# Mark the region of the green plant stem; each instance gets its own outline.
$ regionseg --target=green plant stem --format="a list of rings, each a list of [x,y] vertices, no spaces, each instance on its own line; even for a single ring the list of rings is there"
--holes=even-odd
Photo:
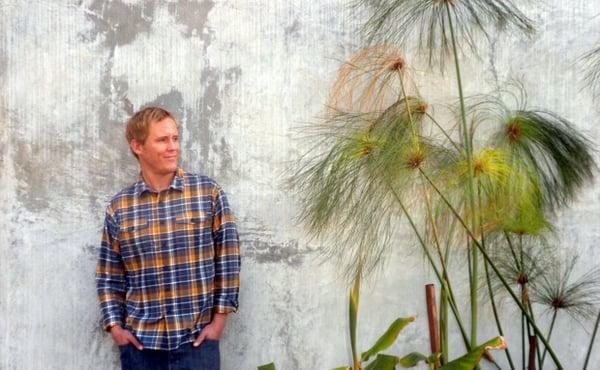
[[[583,370],[586,370],[588,365],[592,350],[595,339],[600,322],[600,313],[599,311],[597,318],[594,328],[589,347],[587,352],[586,357],[584,364]]]
[[[449,323],[448,305],[449,301],[448,294],[446,289],[442,289],[443,294],[442,296],[446,303],[444,306],[440,306],[440,310],[444,313],[445,332],[442,332],[443,336],[442,348],[443,352],[441,358],[442,364],[449,362],[449,331],[448,327]],[[448,263],[450,258],[451,234],[456,224],[457,220],[453,218],[450,228],[448,230],[448,234],[446,238],[446,242],[444,254],[444,260]]]
[[[458,52],[450,8],[451,4],[445,1],[448,20],[448,24],[450,32],[452,44],[452,49],[454,57],[461,114],[462,129],[468,169],[468,194],[470,205],[471,217],[471,229],[475,230],[475,222],[473,213],[475,209],[474,192],[474,174],[472,164],[472,143],[467,124],[465,105],[460,68],[458,56]],[[472,271],[470,283],[471,307],[471,349],[477,345],[477,329],[478,307],[477,302],[478,255],[478,248],[471,248],[471,259]]]
[[[407,112],[408,117],[411,124],[412,133],[415,138],[416,136],[416,132],[414,128],[414,123],[410,107],[408,100],[408,96],[406,92],[404,81],[403,77],[402,79],[402,74],[400,70],[398,70],[398,75],[401,87],[401,93],[402,93],[401,97],[403,97],[406,106]]]
[[[537,345],[536,348],[536,356],[539,370],[542,370],[542,361],[540,349],[541,346]],[[536,323],[535,317],[535,313],[533,310],[533,308],[530,300],[527,301],[529,311],[532,319],[533,323]],[[549,342],[550,338],[546,337]]]
[[[496,304],[492,289],[490,278],[488,265],[487,261],[484,261],[484,268],[486,276],[486,280],[490,297],[493,312],[497,327],[500,335],[504,336],[503,330],[501,324],[497,310]],[[511,369],[516,370],[510,352],[508,345],[504,350]]]
[[[442,364],[448,361],[448,324],[447,319],[448,315],[447,308],[448,302],[446,293],[446,288],[441,287],[440,302],[439,328],[440,332],[440,348],[442,352],[441,364]],[[425,188],[423,190],[423,196],[425,200],[427,213],[433,236],[435,246],[441,266],[442,266],[443,280],[442,284],[450,285],[448,273],[446,265],[446,261],[442,253],[435,221],[432,212],[430,199]]]
[[[533,322],[526,309],[521,303],[519,299],[504,277],[495,265],[490,257],[480,244],[458,212],[439,189],[423,171],[419,169],[433,189],[435,190],[446,205],[451,211],[465,230],[472,241],[499,279],[511,297],[515,302],[528,321],[531,323],[534,331],[547,349],[549,353],[559,370],[564,370],[564,368],[560,362],[560,361],[541,331]]]
[[[442,133],[457,151],[459,154],[461,150],[459,146],[454,142],[448,134],[437,121],[432,115],[426,112],[425,114],[434,124]]]
[[[521,336],[522,356],[522,370],[526,369],[526,354],[525,333],[525,317],[523,313],[521,313]]]
[[[447,297],[449,300],[454,315],[456,319],[467,348],[471,348],[465,331],[455,303],[456,301],[453,294],[449,277],[444,259],[442,255],[438,237],[435,228],[435,223],[432,217],[431,209],[429,199],[425,196],[427,204],[428,213],[434,234],[434,241],[442,269],[442,275],[440,276],[439,272],[427,247],[415,224],[409,214],[400,198],[391,185],[388,184],[403,211],[410,223],[413,230],[417,235],[422,248],[425,252],[430,263],[436,273],[437,278],[441,285],[442,289],[448,292]],[[401,87],[401,96],[404,100],[411,128],[413,144],[418,145],[417,135],[404,82],[401,71],[397,71]],[[448,356],[447,349],[447,324],[446,326],[446,348],[445,355]]]
[[[455,297],[452,289],[449,284],[444,284],[443,278],[434,262],[433,258],[426,245],[424,239],[421,235],[408,211],[397,193],[389,183],[387,183],[389,189],[401,208],[418,240],[420,245],[433,269],[436,276],[441,285],[447,290],[450,306],[458,325],[464,342],[467,349],[470,349],[470,343],[457,307]]]
[[[555,322],[557,315],[558,311],[559,310],[555,309],[554,310],[549,328],[548,334],[547,334],[546,338],[547,338],[549,342],[550,340]],[[542,365],[543,365],[547,351],[548,350],[544,349],[543,354],[541,360]]]
[[[361,269],[360,266],[355,277],[351,293],[350,300],[349,310],[350,324],[350,330],[351,348],[353,360],[353,369],[360,369],[360,362],[358,350],[356,344],[356,340],[358,313],[359,296],[361,275]]]
[[[497,310],[494,296],[491,284],[488,265],[487,261],[484,260],[484,268],[486,279],[486,281],[492,307],[493,314],[498,331],[501,336],[504,336],[503,330],[501,324]],[[478,204],[480,219],[479,219],[481,238],[481,244],[484,249],[486,248],[485,243],[485,237],[483,227],[482,212],[481,187],[478,181],[477,191],[478,197]],[[515,368],[508,347],[507,345],[504,350],[511,369],[515,370]]]
[[[439,244],[436,236],[437,250],[440,256],[440,261],[443,271],[443,275],[441,276],[426,245],[415,224],[404,205],[399,196],[388,182],[388,185],[410,223],[411,227],[417,236],[420,244],[422,248],[425,252],[430,264],[433,268],[442,287],[447,290],[451,307],[452,310],[464,340],[465,344],[468,349],[472,349],[473,345],[472,343],[470,344],[460,316],[452,290],[445,263],[440,251]],[[414,143],[418,145],[416,130],[412,115],[404,82],[401,71],[398,71],[398,75],[401,86],[402,96],[404,97],[407,113],[411,127],[412,138]]]
[[[508,232],[504,231],[504,234],[510,249],[512,256],[514,260],[517,265],[518,270],[521,271],[522,269],[521,263],[520,262],[516,255],[512,241],[509,236]]]
[[[449,351],[448,340],[448,298],[446,292],[447,288],[440,287],[440,325],[440,330],[441,348],[442,352],[440,360],[442,365],[448,362],[449,356],[448,349]]]
[[[525,370],[526,366],[526,355],[525,334],[525,317],[522,311],[521,316],[521,335],[522,355],[522,370]]]

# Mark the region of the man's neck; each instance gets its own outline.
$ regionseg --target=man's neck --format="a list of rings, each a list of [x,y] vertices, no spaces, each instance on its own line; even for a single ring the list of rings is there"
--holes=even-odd
[[[163,174],[157,174],[150,171],[145,171],[142,168],[142,176],[144,180],[151,188],[157,192],[160,192],[168,188],[171,184],[176,173],[176,170],[171,173],[162,175]]]

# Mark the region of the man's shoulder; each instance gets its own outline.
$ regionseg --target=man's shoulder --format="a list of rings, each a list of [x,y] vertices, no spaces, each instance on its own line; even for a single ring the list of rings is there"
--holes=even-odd
[[[207,175],[187,172],[183,171],[183,178],[185,185],[190,186],[202,186],[219,187],[216,181]]]
[[[122,189],[115,194],[110,198],[109,205],[113,206],[113,207],[122,202],[123,200],[132,198],[138,193],[138,189],[140,181],[139,180]]]

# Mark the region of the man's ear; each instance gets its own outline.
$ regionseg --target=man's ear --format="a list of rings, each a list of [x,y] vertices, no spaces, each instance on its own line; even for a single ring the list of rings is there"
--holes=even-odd
[[[136,140],[137,139],[132,139],[130,143],[130,148],[133,153],[137,155],[140,155],[142,151],[142,146],[144,145]]]

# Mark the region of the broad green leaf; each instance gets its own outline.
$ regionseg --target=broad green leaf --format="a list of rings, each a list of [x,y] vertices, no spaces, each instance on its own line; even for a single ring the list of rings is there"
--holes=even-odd
[[[360,285],[360,281],[361,275],[359,270],[355,277],[354,283],[352,289],[350,293],[349,302],[349,325],[350,331],[351,347],[354,365],[356,367],[358,360],[358,351],[356,345],[357,318],[358,312],[359,295]]]
[[[407,368],[413,367],[417,366],[418,363],[422,361],[426,362],[428,358],[428,357],[418,352],[412,352],[405,356],[401,358],[400,357],[399,363],[402,367]]]
[[[422,361],[428,364],[432,364],[436,363],[441,355],[440,353],[436,353],[429,355],[431,356],[426,356],[418,352],[413,352],[399,359],[399,363],[402,367],[407,368],[414,367],[418,365],[418,363]]]
[[[477,347],[471,351],[461,357],[450,362],[442,366],[439,370],[471,370],[475,368],[480,361],[483,354],[486,351],[494,349],[502,349],[506,348],[506,344],[503,338],[499,336]]]
[[[363,353],[361,357],[363,361],[368,361],[369,358],[391,346],[395,341],[401,330],[417,318],[413,315],[412,317],[400,318],[396,319],[390,326],[387,330],[377,341],[370,349]]]
[[[396,356],[387,355],[383,354],[378,354],[374,361],[371,362],[364,370],[394,370],[400,359]]]
[[[276,370],[274,363],[270,363],[268,364],[262,365],[257,368],[259,370]]]

